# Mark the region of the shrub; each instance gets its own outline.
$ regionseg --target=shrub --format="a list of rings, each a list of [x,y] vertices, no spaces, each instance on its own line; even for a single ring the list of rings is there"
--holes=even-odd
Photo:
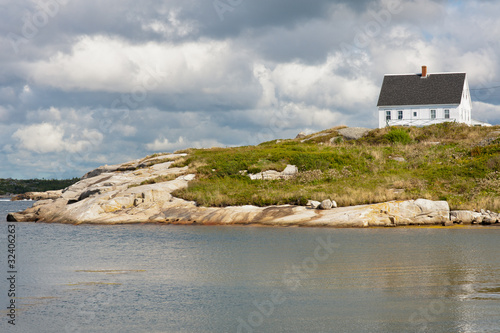
[[[262,168],[256,167],[249,167],[247,171],[250,174],[257,174],[262,172]]]
[[[391,129],[385,136],[386,139],[390,142],[394,144],[395,143],[408,144],[412,141],[410,136],[408,132],[406,130],[397,128],[399,129]]]

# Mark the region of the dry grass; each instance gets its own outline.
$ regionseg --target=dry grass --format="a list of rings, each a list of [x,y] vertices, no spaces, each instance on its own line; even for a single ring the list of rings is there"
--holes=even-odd
[[[345,128],[348,126],[342,125],[340,126],[339,126],[324,130],[320,132],[314,133],[301,138],[294,139],[294,141],[301,142],[314,143],[321,144],[319,143],[324,143],[329,144],[331,138],[340,136],[339,135],[338,130]]]
[[[164,175],[149,179],[146,180],[140,183],[140,185],[148,185],[153,184],[160,183],[173,180],[180,176],[179,174],[167,174],[169,175]]]

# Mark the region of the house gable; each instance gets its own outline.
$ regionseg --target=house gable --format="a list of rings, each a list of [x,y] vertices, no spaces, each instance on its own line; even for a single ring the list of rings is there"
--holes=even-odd
[[[461,104],[462,95],[466,78],[466,73],[443,73],[441,74],[431,74],[424,77],[419,74],[397,75],[385,75],[378,101],[377,107],[394,106],[443,105]]]

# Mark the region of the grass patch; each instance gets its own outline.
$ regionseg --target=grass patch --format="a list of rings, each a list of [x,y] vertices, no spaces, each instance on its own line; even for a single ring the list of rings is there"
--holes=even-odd
[[[167,174],[169,175],[164,175],[149,179],[146,180],[140,183],[140,185],[147,185],[159,183],[169,181],[176,179],[179,175],[177,174]]]

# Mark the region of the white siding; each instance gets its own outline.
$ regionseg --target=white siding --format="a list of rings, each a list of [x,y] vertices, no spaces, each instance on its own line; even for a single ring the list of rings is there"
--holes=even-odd
[[[395,126],[424,126],[432,124],[450,121],[463,122],[466,122],[461,120],[460,113],[458,105],[428,105],[424,106],[417,106],[393,107],[379,108],[379,129],[388,126],[386,125]],[[386,112],[391,111],[391,119],[389,123],[386,122]],[[431,110],[436,110],[436,119],[431,118]],[[398,111],[403,111],[403,119],[398,119]],[[449,110],[449,118],[445,118],[445,110]]]
[[[461,101],[460,108],[462,108],[462,120],[461,122],[471,125],[472,123],[472,103],[469,88],[467,79],[465,79],[464,87]]]

